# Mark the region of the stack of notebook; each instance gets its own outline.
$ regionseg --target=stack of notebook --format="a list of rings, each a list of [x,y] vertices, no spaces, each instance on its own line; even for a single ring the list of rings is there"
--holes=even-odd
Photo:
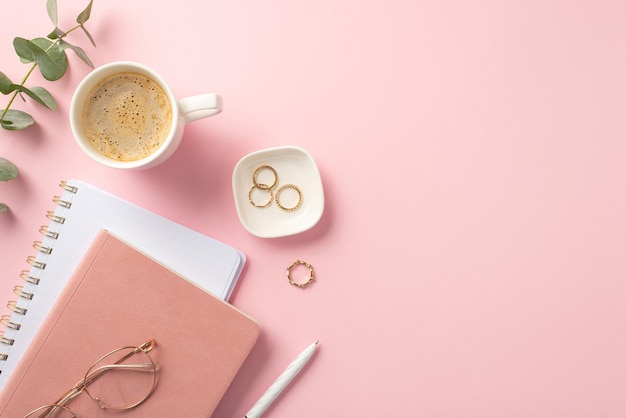
[[[2,318],[5,327],[0,346],[0,416],[21,416],[40,405],[55,402],[62,393],[54,394],[52,388],[68,390],[87,370],[78,370],[117,346],[141,344],[145,339],[155,339],[157,347],[153,350],[163,368],[159,372],[159,387],[150,400],[141,406],[141,412],[153,416],[150,411],[162,411],[168,402],[189,412],[188,416],[209,416],[254,344],[260,332],[258,323],[227,303],[245,262],[245,256],[234,248],[155,214],[81,181],[62,182],[63,194],[54,198],[57,210],[48,213],[49,224],[40,228],[44,238],[35,244],[38,253],[28,259],[31,269],[22,273],[24,284],[15,287],[20,299],[8,304],[14,314]],[[192,402],[204,384],[207,392],[200,402]],[[84,408],[78,397],[70,406]],[[91,416],[98,414],[90,409],[81,415]],[[187,389],[194,395],[186,397]]]

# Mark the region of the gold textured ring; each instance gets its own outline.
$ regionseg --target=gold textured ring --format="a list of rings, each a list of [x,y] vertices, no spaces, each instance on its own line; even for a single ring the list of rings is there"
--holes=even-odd
[[[312,283],[315,279],[314,269],[313,269],[312,265],[302,260],[298,259],[291,264],[287,269],[287,276],[289,283],[293,285],[298,287],[303,288],[307,286]],[[294,281],[291,275],[292,269],[299,265],[303,265],[308,268],[309,272],[309,276],[307,282],[298,282]]]
[[[294,211],[300,207],[302,203],[303,199],[302,194],[300,190],[296,185],[292,184],[285,184],[278,189],[275,195],[275,200],[278,207],[286,211]],[[293,206],[287,207],[282,205],[280,201],[280,196],[283,191],[288,188],[292,189],[296,191],[298,195],[298,199],[297,203]]]
[[[266,207],[270,205],[273,199],[273,194],[272,189],[267,187],[268,186],[264,184],[256,185],[255,183],[249,191],[248,194],[249,201],[253,206],[258,208],[262,208]],[[268,192],[269,194],[269,198],[267,202],[262,204],[259,204],[254,201],[253,197],[253,193],[255,189],[263,190]]]
[[[254,185],[259,188],[265,190],[274,188],[278,181],[278,176],[276,170],[272,167],[268,165],[262,165],[255,169],[252,178]],[[273,182],[269,185],[265,183],[260,183],[257,179],[258,174],[264,170],[268,170],[272,172],[274,178]]]

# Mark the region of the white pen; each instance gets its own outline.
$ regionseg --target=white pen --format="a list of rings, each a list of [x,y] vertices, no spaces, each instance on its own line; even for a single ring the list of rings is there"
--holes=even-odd
[[[317,347],[319,341],[310,345],[304,349],[276,380],[253,407],[249,411],[244,418],[259,418],[264,412],[302,369],[310,359],[314,353]]]

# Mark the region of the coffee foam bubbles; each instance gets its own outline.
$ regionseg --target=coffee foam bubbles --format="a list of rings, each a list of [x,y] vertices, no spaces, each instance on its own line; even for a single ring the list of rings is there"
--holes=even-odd
[[[86,135],[96,150],[110,159],[122,161],[132,161],[144,158],[156,151],[163,143],[169,134],[172,123],[172,112],[170,103],[166,93],[156,82],[145,76],[133,73],[122,73],[110,76],[97,84],[91,92],[83,114],[83,124]]]

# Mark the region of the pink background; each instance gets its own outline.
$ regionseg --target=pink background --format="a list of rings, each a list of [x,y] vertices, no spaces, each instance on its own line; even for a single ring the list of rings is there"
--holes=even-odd
[[[214,91],[224,96],[224,113],[190,124],[178,152],[162,166],[142,172],[123,172],[99,166],[81,153],[71,136],[67,116],[72,91],[90,69],[72,55],[67,77],[55,83],[43,83],[37,74],[29,84],[47,86],[59,103],[56,113],[28,103],[17,107],[32,112],[40,124],[26,132],[0,132],[0,155],[15,162],[21,170],[19,180],[0,185],[0,200],[10,204],[12,212],[0,216],[0,297],[8,299],[43,224],[59,180],[77,177],[245,251],[248,264],[231,302],[261,321],[264,333],[215,415],[240,418],[303,347],[318,339],[321,347],[311,363],[266,416],[280,417],[626,417],[626,256],[626,163],[626,25],[626,3],[619,1],[494,0],[394,1],[194,1],[96,0],[88,27],[99,45],[94,50],[79,33],[73,38],[98,65],[117,60],[137,60],[161,72],[179,97]],[[239,224],[231,189],[231,173],[237,161],[249,152],[280,145],[300,145],[315,157],[324,183],[327,208],[319,224],[309,232],[286,238],[262,239],[251,235]],[[13,52],[12,38],[45,36],[51,29],[43,0],[6,1],[0,31],[1,71],[18,80],[26,71]],[[298,257],[314,264],[319,280],[304,291],[286,283],[285,268]],[[86,1],[59,1],[61,25],[67,29]]]

